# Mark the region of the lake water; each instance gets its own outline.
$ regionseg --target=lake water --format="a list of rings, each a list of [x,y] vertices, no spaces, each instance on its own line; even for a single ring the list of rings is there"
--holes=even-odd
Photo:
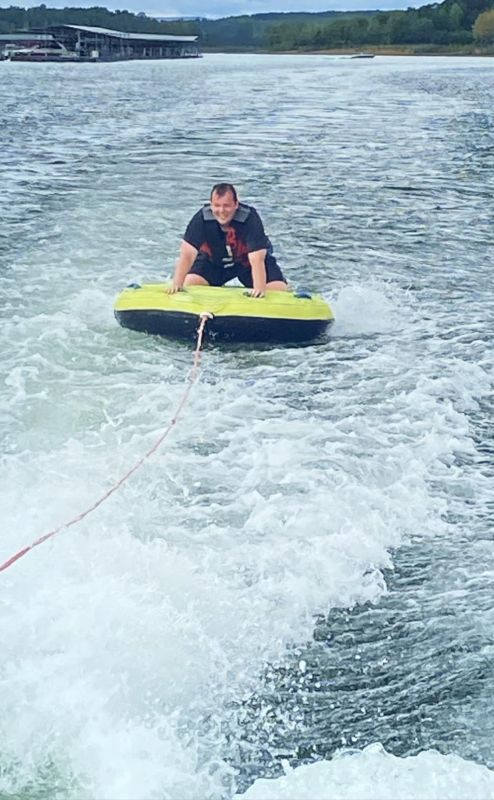
[[[337,320],[328,340],[308,347],[206,347],[199,380],[178,423],[159,451],[96,512],[31,552],[0,575],[0,796],[30,800],[122,800],[266,798],[301,800],[412,798],[494,798],[493,719],[493,326],[494,60],[468,58],[378,58],[363,61],[324,56],[211,55],[197,61],[69,65],[0,63],[1,216],[1,563],[24,546],[88,508],[149,449],[173,417],[192,361],[192,347],[123,330],[114,321],[111,303],[126,283],[163,281],[170,275],[184,226],[218,180],[231,180],[262,215],[281,264],[293,285],[320,291],[332,306]]]

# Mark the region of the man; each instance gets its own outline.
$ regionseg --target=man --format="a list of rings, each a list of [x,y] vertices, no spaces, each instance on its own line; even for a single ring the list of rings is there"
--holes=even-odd
[[[183,238],[171,286],[166,290],[170,293],[178,292],[183,286],[200,285],[221,286],[236,277],[250,290],[250,296],[263,297],[266,290],[288,290],[287,283],[272,253],[271,243],[265,233],[262,222],[255,208],[239,202],[234,185],[220,182],[213,187],[209,203],[196,213],[189,223]]]

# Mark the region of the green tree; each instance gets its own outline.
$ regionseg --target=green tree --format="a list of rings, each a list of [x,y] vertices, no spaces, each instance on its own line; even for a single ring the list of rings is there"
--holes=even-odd
[[[483,44],[494,44],[494,8],[491,10],[480,14],[475,21],[473,29],[473,35],[475,40]]]
[[[462,26],[463,21],[465,16],[463,7],[456,2],[449,8],[448,20],[448,24],[449,30],[454,31],[459,30]]]
[[[409,26],[408,39],[409,43],[417,44],[422,43],[428,43],[433,40],[434,32],[434,24],[430,17],[416,13],[410,13],[409,20]]]
[[[371,16],[368,21],[367,38],[367,42],[370,44],[383,44],[386,40],[386,34],[389,17],[388,13],[385,12],[381,13],[377,13]]]
[[[409,34],[409,27],[408,23],[407,12],[395,12],[389,16],[387,27],[387,43],[394,44],[408,43],[410,41]]]

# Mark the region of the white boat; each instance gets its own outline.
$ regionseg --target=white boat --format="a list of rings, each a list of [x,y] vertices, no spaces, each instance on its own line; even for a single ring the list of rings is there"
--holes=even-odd
[[[56,62],[79,61],[79,55],[75,52],[70,51],[61,44],[57,42],[53,42],[46,46],[36,45],[32,47],[14,49],[10,49],[5,56],[7,60],[14,61],[24,61],[39,62],[52,61]]]

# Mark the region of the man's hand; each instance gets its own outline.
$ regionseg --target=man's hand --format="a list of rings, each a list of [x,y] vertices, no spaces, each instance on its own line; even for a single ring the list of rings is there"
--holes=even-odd
[[[255,251],[248,254],[249,261],[252,269],[252,277],[253,289],[249,291],[250,296],[258,298],[264,297],[266,286],[266,275],[265,260],[267,251],[264,248],[263,250]]]
[[[179,256],[175,266],[175,270],[169,286],[165,288],[165,292],[169,294],[173,294],[183,290],[184,281],[192,266],[198,253],[198,250],[188,243],[182,240]]]
[[[171,282],[173,283],[169,286],[165,287],[165,293],[169,294],[173,294],[183,290],[183,284],[179,284],[175,282]]]

